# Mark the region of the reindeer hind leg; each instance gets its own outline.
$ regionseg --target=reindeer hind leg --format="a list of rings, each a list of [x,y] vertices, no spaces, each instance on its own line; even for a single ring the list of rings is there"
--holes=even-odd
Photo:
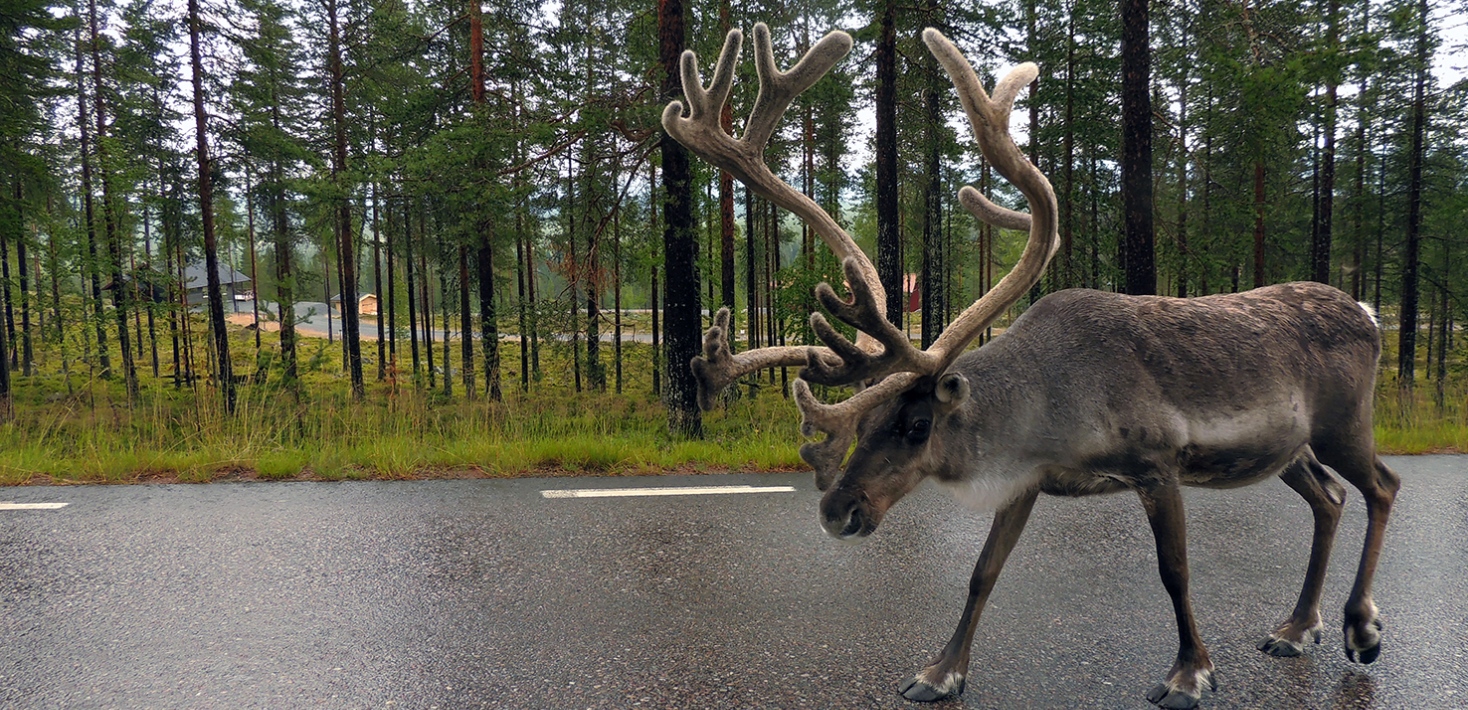
[[[1189,573],[1186,552],[1185,517],[1178,483],[1175,479],[1138,492],[1153,531],[1157,550],[1159,570],[1163,584],[1172,600],[1179,633],[1179,646],[1175,662],[1165,680],[1147,692],[1147,699],[1158,706],[1172,710],[1190,710],[1196,707],[1205,688],[1216,690],[1217,684],[1213,664],[1200,636],[1189,598]]]
[[[1369,428],[1364,435],[1331,447],[1316,445],[1315,449],[1321,460],[1332,468],[1361,492],[1367,506],[1368,522],[1366,535],[1355,581],[1345,606],[1343,622],[1345,653],[1350,660],[1369,665],[1379,656],[1382,624],[1372,597],[1372,585],[1390,512],[1400,486],[1400,479],[1374,452],[1374,446]]]
[[[1319,644],[1321,633],[1320,601],[1328,562],[1345,498],[1345,489],[1316,458],[1308,447],[1300,457],[1287,468],[1280,478],[1310,505],[1314,519],[1314,530],[1307,572],[1297,603],[1291,615],[1277,626],[1273,633],[1258,645],[1259,650],[1274,656],[1290,657],[1302,654],[1308,638]]]

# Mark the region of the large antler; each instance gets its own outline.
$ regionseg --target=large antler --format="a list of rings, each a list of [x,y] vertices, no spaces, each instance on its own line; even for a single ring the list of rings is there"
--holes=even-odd
[[[764,161],[764,149],[786,108],[795,97],[816,82],[851,50],[851,36],[835,30],[821,39],[787,72],[776,69],[768,27],[762,23],[755,25],[754,36],[759,93],[742,137],[736,139],[723,131],[718,117],[729,96],[742,44],[742,33],[735,29],[727,35],[711,84],[705,89],[694,51],[685,51],[681,58],[681,77],[689,115],[684,117],[684,104],[673,100],[661,116],[664,129],[675,139],[712,164],[729,172],[752,190],[809,224],[843,261],[853,261],[855,266],[847,270],[852,284],[863,283],[878,313],[885,309],[886,298],[874,266],[849,235],[818,205],[773,174]],[[700,405],[707,410],[718,392],[744,374],[768,367],[806,365],[812,362],[833,368],[839,368],[841,359],[827,348],[772,347],[731,354],[728,346],[729,316],[722,310],[705,336],[704,355],[691,363],[700,388]],[[876,350],[877,341],[863,331],[855,345],[843,341],[844,345],[857,351]]]
[[[1049,181],[1023,155],[1009,134],[1010,111],[1019,92],[1037,76],[1038,68],[1030,62],[1017,67],[997,83],[992,100],[986,93],[973,69],[956,47],[938,31],[929,27],[922,35],[927,46],[949,75],[962,102],[984,157],[1025,196],[1032,214],[1028,215],[997,206],[968,185],[959,192],[960,202],[980,220],[1006,228],[1028,228],[1030,237],[1017,264],[997,285],[963,312],[926,351],[920,351],[876,313],[872,314],[867,295],[852,274],[854,264],[846,263],[853,299],[843,302],[823,283],[817,292],[823,304],[839,319],[870,334],[887,348],[879,355],[851,344],[816,313],[811,320],[819,337],[843,362],[834,368],[828,364],[829,358],[812,350],[802,377],[794,383],[794,391],[802,416],[802,431],[809,437],[819,430],[828,433],[826,441],[802,447],[802,456],[823,474],[838,465],[852,442],[859,417],[877,403],[901,393],[920,377],[941,375],[977,335],[1037,282],[1059,245],[1057,201]],[[838,404],[824,405],[813,396],[805,379],[821,384],[881,379],[879,383]]]

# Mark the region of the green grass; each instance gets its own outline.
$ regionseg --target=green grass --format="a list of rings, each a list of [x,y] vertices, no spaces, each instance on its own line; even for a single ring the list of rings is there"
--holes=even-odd
[[[363,343],[368,394],[360,403],[349,397],[338,346],[309,338],[301,343],[301,399],[279,386],[277,372],[269,372],[263,384],[241,384],[236,415],[224,415],[216,389],[204,382],[175,389],[170,379],[171,354],[160,336],[161,378],[153,379],[147,358],[138,362],[143,394],[130,408],[120,381],[98,379],[83,358],[62,358],[58,348],[39,351],[37,373],[14,379],[13,416],[0,426],[0,485],[48,482],[208,481],[226,479],[321,480],[582,474],[626,474],[739,470],[768,471],[804,469],[798,457],[798,415],[779,385],[766,382],[752,396],[747,388],[717,411],[704,414],[705,439],[685,441],[668,434],[665,408],[652,393],[650,346],[626,344],[624,393],[574,391],[570,347],[551,343],[542,345],[542,379],[521,392],[518,344],[502,346],[504,402],[465,401],[457,370],[458,344],[454,343],[454,393],[446,397],[439,374],[431,391],[425,375],[413,382],[406,341],[399,343],[398,362],[404,373],[376,381],[376,344]],[[1435,382],[1421,382],[1408,398],[1400,397],[1392,373],[1383,371],[1377,397],[1376,438],[1382,453],[1468,452],[1468,380],[1459,373],[1449,380],[1441,408],[1435,400]],[[234,329],[231,350],[238,374],[254,373],[254,334]],[[614,384],[610,346],[601,351],[610,390]],[[275,335],[265,334],[265,349],[275,348]],[[202,337],[196,344],[204,370]],[[72,353],[81,350],[79,339],[69,345]]]
[[[542,378],[521,392],[518,343],[502,346],[504,402],[465,401],[455,341],[453,396],[443,394],[441,372],[430,389],[425,369],[414,383],[407,342],[399,342],[399,376],[376,380],[376,343],[363,343],[368,394],[360,403],[350,398],[338,346],[310,338],[301,342],[301,396],[298,400],[279,384],[279,372],[270,371],[263,384],[241,383],[234,417],[225,416],[217,390],[206,381],[175,389],[170,378],[172,355],[161,338],[162,377],[153,379],[148,358],[138,361],[142,396],[129,408],[122,382],[98,378],[82,358],[68,359],[65,376],[59,351],[37,356],[38,373],[14,379],[13,416],[0,426],[0,483],[57,482],[205,481],[234,478],[293,479],[411,478],[453,475],[496,476],[575,473],[630,474],[665,471],[784,470],[799,468],[797,414],[777,386],[765,386],[705,416],[705,440],[684,442],[668,434],[666,409],[652,393],[650,345],[625,344],[624,393],[574,391],[569,345],[546,343],[541,350]],[[230,346],[237,375],[254,373],[254,334],[235,329]],[[615,387],[611,347],[602,348],[608,391]],[[276,348],[275,334],[264,334],[265,349]],[[443,346],[436,349],[440,369]]]

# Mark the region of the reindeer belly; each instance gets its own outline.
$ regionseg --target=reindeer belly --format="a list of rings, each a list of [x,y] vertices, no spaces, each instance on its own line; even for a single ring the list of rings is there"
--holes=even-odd
[[[1274,449],[1250,448],[1230,448],[1214,449],[1190,446],[1185,448],[1178,457],[1181,465],[1180,481],[1183,485],[1213,488],[1231,488],[1245,486],[1280,474],[1286,466],[1298,457],[1304,446],[1300,445],[1292,448]]]
[[[1098,445],[1092,445],[1088,454],[1065,461],[1054,461],[1040,467],[1040,489],[1047,494],[1072,497],[1111,493],[1161,484],[1174,476],[1181,485],[1216,488],[1230,488],[1248,485],[1280,474],[1299,455],[1308,442],[1308,418],[1293,398],[1270,406],[1255,406],[1230,417],[1193,417],[1176,409],[1157,413],[1152,417],[1131,417]]]
[[[1230,488],[1243,486],[1280,474],[1286,466],[1297,458],[1308,442],[1308,424],[1295,403],[1285,406],[1260,409],[1236,418],[1190,423],[1188,441],[1178,451],[1179,480],[1184,485],[1215,488]]]

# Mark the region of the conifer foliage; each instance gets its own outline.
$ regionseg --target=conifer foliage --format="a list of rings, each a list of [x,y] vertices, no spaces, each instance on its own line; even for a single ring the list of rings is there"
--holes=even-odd
[[[1414,0],[1326,0],[1268,4],[1214,0],[984,0],[969,4],[821,1],[645,0],[642,5],[581,0],[9,0],[0,9],[0,418],[17,383],[43,382],[74,395],[79,387],[119,387],[124,407],[185,387],[232,410],[242,391],[279,392],[298,402],[319,386],[362,400],[419,388],[496,407],[538,396],[550,378],[571,388],[662,401],[675,437],[700,437],[702,429],[689,363],[716,306],[733,306],[739,347],[810,343],[811,285],[841,280],[839,266],[804,227],[664,136],[657,116],[680,93],[679,52],[714,57],[727,29],[768,22],[783,62],[835,27],[857,37],[856,51],[793,105],[766,153],[776,173],[830,211],[873,257],[890,294],[888,318],[926,343],[1011,266],[1023,237],[975,223],[952,199],[965,183],[1016,206],[954,122],[959,109],[918,39],[923,26],[937,26],[992,69],[1034,60],[1042,71],[1017,108],[1028,120],[1026,153],[1053,180],[1060,203],[1061,250],[1034,296],[1073,286],[1193,297],[1302,278],[1328,282],[1377,307],[1394,337],[1398,385],[1462,377],[1468,276],[1468,82],[1453,71],[1468,50],[1449,34],[1451,8]],[[750,62],[741,65],[725,127],[737,135],[757,85]],[[654,345],[651,379],[627,377],[627,348]],[[787,384],[789,373],[773,369],[748,378],[743,392]],[[547,352],[570,367],[543,368]]]

